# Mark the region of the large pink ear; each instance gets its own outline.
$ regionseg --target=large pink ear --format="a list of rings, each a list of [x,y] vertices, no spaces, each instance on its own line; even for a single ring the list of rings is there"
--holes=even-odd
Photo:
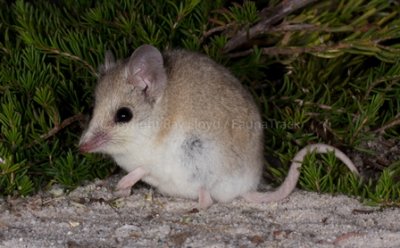
[[[163,92],[167,83],[167,76],[164,68],[164,64],[162,55],[158,49],[150,45],[143,45],[136,49],[129,59],[128,63],[126,67],[126,72],[128,83],[132,84],[145,92],[146,95],[154,99],[158,98]]]

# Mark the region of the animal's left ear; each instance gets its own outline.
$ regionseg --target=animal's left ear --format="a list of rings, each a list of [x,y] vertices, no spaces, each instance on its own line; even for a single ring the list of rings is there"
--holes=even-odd
[[[105,54],[105,57],[104,64],[99,67],[99,71],[100,75],[102,75],[106,73],[109,70],[115,66],[115,59],[113,53],[109,50],[107,50]]]
[[[155,99],[162,95],[163,92],[167,83],[167,76],[164,67],[164,63],[162,55],[158,49],[150,45],[143,45],[136,49],[129,59],[128,63],[126,67],[126,72],[128,83],[133,85],[144,91],[146,95],[154,99]]]

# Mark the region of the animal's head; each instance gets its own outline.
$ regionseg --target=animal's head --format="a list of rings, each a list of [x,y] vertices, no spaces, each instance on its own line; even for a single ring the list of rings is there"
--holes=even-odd
[[[123,151],[140,133],[141,125],[145,125],[147,118],[151,115],[155,105],[163,95],[167,81],[162,54],[155,47],[148,45],[143,45],[135,50],[133,54],[125,62],[116,62],[111,52],[107,52],[104,65],[100,69],[100,78],[95,93],[95,102],[92,118],[87,129],[83,134],[79,143],[79,147],[82,152],[98,152],[110,154],[115,154]]]

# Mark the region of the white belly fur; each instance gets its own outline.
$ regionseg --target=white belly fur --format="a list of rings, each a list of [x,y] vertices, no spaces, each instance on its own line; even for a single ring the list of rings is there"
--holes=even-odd
[[[152,140],[137,140],[129,149],[130,153],[120,156],[115,155],[114,158],[118,165],[128,172],[140,167],[148,171],[148,175],[143,178],[143,181],[156,188],[162,193],[169,195],[194,199],[198,199],[198,193],[201,186],[208,190],[215,200],[225,202],[256,188],[258,182],[259,176],[255,175],[242,164],[243,170],[238,170],[236,174],[227,175],[223,178],[217,178],[216,175],[223,175],[226,171],[227,161],[224,161],[220,151],[217,149],[217,145],[212,142],[208,142],[204,148],[204,153],[202,157],[193,161],[185,161],[182,144],[185,139],[180,129],[172,132],[163,144],[157,145],[151,144]]]

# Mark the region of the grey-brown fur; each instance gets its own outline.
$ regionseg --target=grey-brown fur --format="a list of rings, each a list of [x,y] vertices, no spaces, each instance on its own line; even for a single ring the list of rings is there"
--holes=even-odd
[[[335,148],[321,144],[304,148],[296,157],[286,180],[278,190],[270,194],[258,193],[256,189],[261,177],[263,161],[263,133],[260,114],[256,105],[251,96],[234,76],[225,68],[203,55],[182,50],[172,50],[161,54],[154,46],[142,45],[126,61],[114,62],[112,54],[107,54],[105,64],[95,94],[96,99],[94,113],[88,129],[81,138],[80,147],[83,152],[100,152],[110,154],[120,166],[130,173],[118,182],[118,189],[126,191],[138,181],[143,180],[166,194],[195,199],[198,198],[201,207],[205,208],[211,205],[213,199],[219,201],[229,201],[238,196],[242,196],[251,201],[264,202],[280,200],[288,195],[295,188],[298,178],[298,170],[305,155],[312,149],[317,148],[317,152],[339,151]],[[356,171],[354,166],[343,153],[338,152],[337,156],[344,161],[349,168]],[[128,119],[120,118],[117,114],[129,111]]]

